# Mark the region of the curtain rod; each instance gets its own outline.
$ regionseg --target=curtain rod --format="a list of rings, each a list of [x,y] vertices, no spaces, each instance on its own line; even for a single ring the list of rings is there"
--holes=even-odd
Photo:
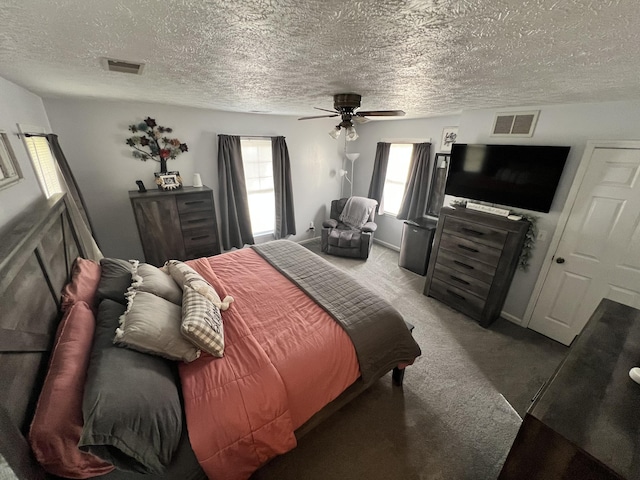
[[[243,138],[266,138],[270,139],[275,137],[279,137],[282,135],[236,135],[222,134],[218,134],[218,136],[222,135],[229,136],[235,136]]]
[[[15,134],[19,137],[25,136],[23,137],[45,137],[49,134],[37,133],[30,133],[24,132],[26,133],[17,133]]]

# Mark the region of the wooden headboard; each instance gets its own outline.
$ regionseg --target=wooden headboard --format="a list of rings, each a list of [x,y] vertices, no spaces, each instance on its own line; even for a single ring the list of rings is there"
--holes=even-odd
[[[25,439],[41,388],[57,326],[60,320],[60,291],[69,279],[72,266],[76,257],[85,256],[70,218],[64,194],[59,194],[49,199],[37,202],[25,210],[18,219],[0,232],[0,436],[0,453],[19,478],[45,478],[44,472],[37,464]]]

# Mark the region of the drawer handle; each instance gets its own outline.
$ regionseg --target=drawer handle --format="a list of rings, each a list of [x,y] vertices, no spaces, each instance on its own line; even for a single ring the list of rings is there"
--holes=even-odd
[[[457,246],[462,249],[475,253],[479,253],[479,250],[460,244],[457,245]]]
[[[455,281],[466,285],[470,285],[470,283],[462,279],[452,275],[450,275],[450,278]]]
[[[461,230],[468,233],[475,235],[481,236],[485,234],[485,233],[480,231],[465,227],[462,227]]]
[[[185,223],[193,224],[198,223],[202,223],[208,221],[205,219],[198,219],[194,220],[189,220]]]
[[[453,296],[461,300],[466,301],[466,298],[463,296],[457,293],[450,290],[451,289],[446,289],[447,293],[448,293]]]
[[[208,238],[209,236],[207,233],[206,235],[202,235],[194,237],[191,237],[191,240],[198,240]]]
[[[474,267],[457,260],[454,260],[453,262],[458,265],[463,267],[467,269],[475,269]]]
[[[185,202],[185,205],[189,205],[198,204],[204,203],[204,200],[199,200],[195,201],[189,201]]]

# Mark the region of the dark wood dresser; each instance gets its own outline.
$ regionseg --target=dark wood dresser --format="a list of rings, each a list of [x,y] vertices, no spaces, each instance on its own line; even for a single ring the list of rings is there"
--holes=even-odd
[[[526,415],[499,477],[500,480],[585,480],[640,479],[640,385],[631,380],[628,373],[631,368],[640,365],[640,311],[604,298],[570,349],[565,359],[535,399]]]
[[[173,191],[150,190],[146,192],[130,191],[129,195],[133,210],[146,261],[151,264],[161,267],[168,259],[186,260],[219,254],[221,250],[217,230],[217,223],[212,192],[211,188],[204,187],[186,187]]]
[[[499,316],[516,268],[529,223],[525,220],[514,221],[501,216],[460,208],[447,208],[441,210],[428,269],[424,293],[439,300],[469,316],[485,327],[492,323]]]

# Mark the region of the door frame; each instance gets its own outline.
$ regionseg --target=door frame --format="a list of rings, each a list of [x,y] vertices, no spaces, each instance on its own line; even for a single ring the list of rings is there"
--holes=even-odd
[[[539,298],[557,250],[563,235],[578,194],[589,166],[593,153],[596,148],[622,148],[636,149],[640,150],[640,140],[588,140],[566,200],[558,221],[535,285],[531,295],[523,317],[522,327],[528,327],[531,321],[534,310]]]

